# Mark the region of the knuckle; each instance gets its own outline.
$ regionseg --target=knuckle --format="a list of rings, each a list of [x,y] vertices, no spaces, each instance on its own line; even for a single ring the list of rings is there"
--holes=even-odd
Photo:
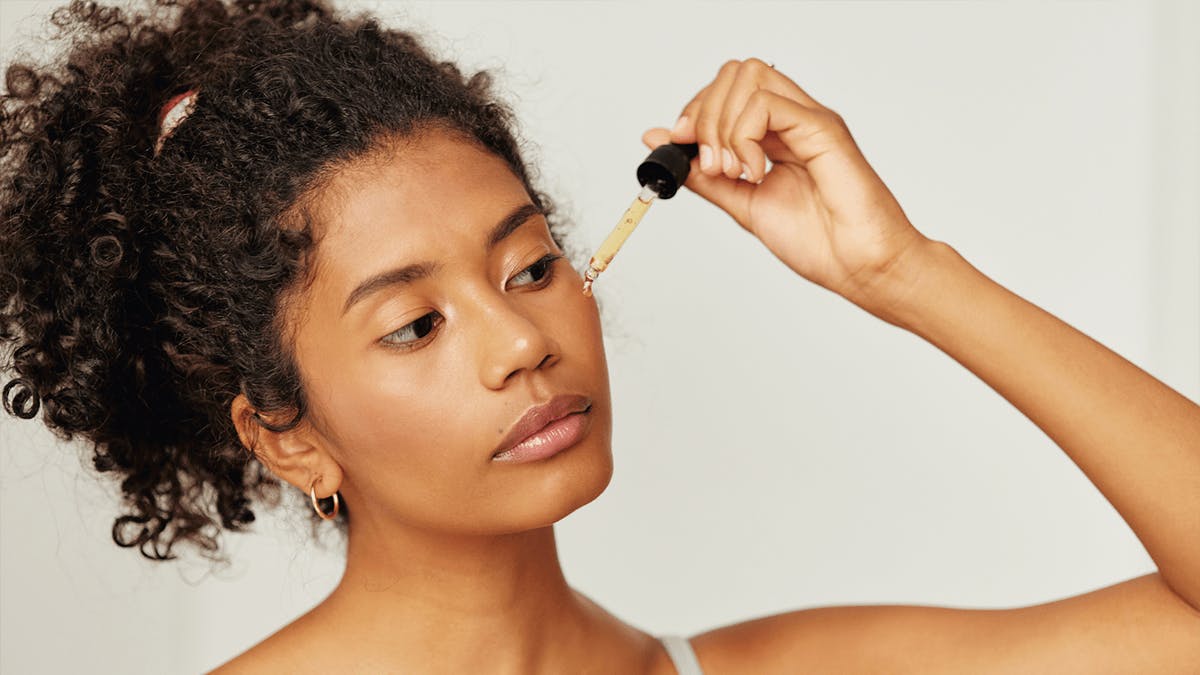
[[[842,115],[830,108],[825,108],[824,112],[830,123],[833,126],[848,130],[848,127]]]
[[[852,134],[848,126],[840,116],[834,114],[830,116],[830,122],[827,126],[829,136],[838,142],[844,144],[852,144],[854,143]]]
[[[730,59],[723,64],[719,69],[719,73],[723,74],[737,70],[741,65],[741,61],[734,59]]]
[[[691,117],[694,117],[710,88],[708,85],[699,91],[683,108],[681,111],[681,115],[687,115]]]
[[[769,89],[759,88],[753,91],[748,98],[748,105],[763,105],[774,95]]]
[[[771,70],[771,67],[762,59],[755,57],[751,57],[742,62],[747,66],[759,71]]]

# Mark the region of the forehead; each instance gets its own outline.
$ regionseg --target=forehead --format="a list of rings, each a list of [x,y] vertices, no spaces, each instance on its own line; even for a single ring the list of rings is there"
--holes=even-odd
[[[417,255],[429,252],[428,246],[462,235],[475,236],[515,205],[529,200],[523,185],[503,159],[454,134],[436,130],[394,142],[338,171],[326,186],[319,210],[323,231],[320,237],[321,257],[331,264],[346,256],[356,259],[368,251],[402,257],[405,249]]]

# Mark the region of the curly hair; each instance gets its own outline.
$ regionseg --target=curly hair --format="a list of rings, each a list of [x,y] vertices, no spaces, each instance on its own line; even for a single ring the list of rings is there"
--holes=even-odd
[[[14,373],[1,392],[6,412],[28,420],[44,409],[43,421],[59,439],[86,438],[93,469],[118,475],[125,511],[113,522],[112,539],[152,560],[171,560],[176,543],[189,543],[211,560],[228,562],[217,543],[223,529],[240,532],[255,519],[251,497],[278,507],[281,483],[239,439],[229,407],[240,392],[258,412],[255,423],[278,432],[296,427],[308,411],[285,318],[289,306],[313,279],[312,202],[339,167],[425,129],[445,129],[502,158],[547,215],[555,241],[575,259],[552,201],[530,181],[510,108],[491,93],[493,77],[485,70],[466,78],[452,62],[440,61],[410,32],[385,29],[366,13],[343,17],[322,0],[156,0],[144,12],[76,0],[51,14],[57,40],[69,39],[69,47],[50,64],[15,62],[7,66],[0,104],[0,370]],[[159,111],[166,100],[189,88],[200,91],[196,108],[154,155]],[[345,537],[350,505],[343,504],[335,528]],[[315,537],[319,515],[308,507]]]

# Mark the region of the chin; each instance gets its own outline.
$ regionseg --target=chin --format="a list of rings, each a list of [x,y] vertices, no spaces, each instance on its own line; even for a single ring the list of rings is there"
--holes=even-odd
[[[608,434],[593,434],[584,441],[552,457],[523,466],[510,479],[515,486],[509,515],[517,530],[526,530],[549,526],[597,498],[611,482],[614,464]]]

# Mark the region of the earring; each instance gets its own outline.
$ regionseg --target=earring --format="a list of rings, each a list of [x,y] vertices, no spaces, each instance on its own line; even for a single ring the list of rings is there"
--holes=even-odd
[[[315,492],[315,485],[321,480],[321,476],[317,476],[310,486],[310,495],[313,506],[320,517],[325,520],[331,520],[338,514],[340,506],[339,505],[338,493],[335,491],[332,496],[334,503],[334,507],[332,513],[326,514],[319,506]]]

